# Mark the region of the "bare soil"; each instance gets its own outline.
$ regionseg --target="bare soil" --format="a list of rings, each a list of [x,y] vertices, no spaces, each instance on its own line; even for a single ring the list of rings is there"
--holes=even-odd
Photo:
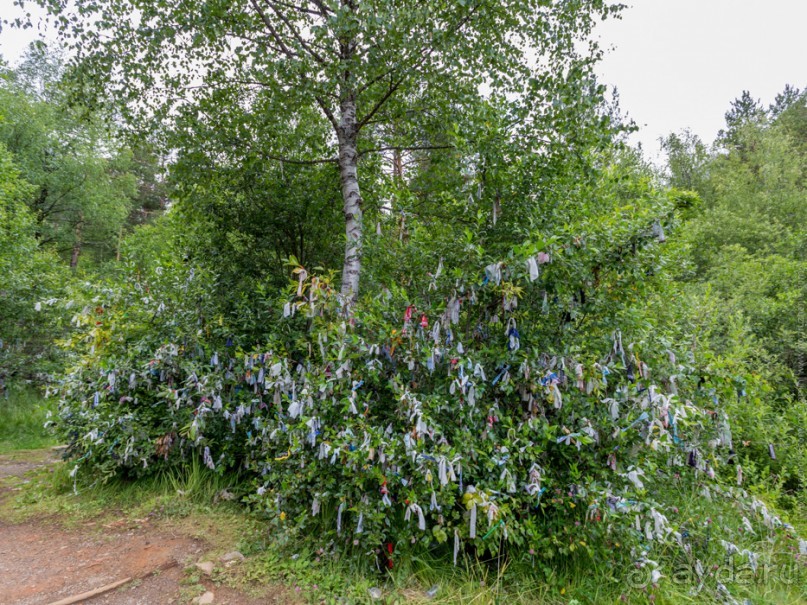
[[[132,580],[118,588],[81,602],[88,605],[153,605],[190,603],[193,595],[181,582],[187,575],[185,569],[200,561],[216,559],[206,557],[206,544],[163,522],[157,528],[147,519],[133,521],[124,519],[109,523],[86,522],[76,528],[67,529],[56,519],[35,519],[16,524],[0,515],[0,605],[46,605],[128,578]],[[26,473],[55,461],[55,451],[46,451],[0,456],[0,479],[6,479],[0,489],[0,500],[11,496],[15,488],[8,487],[9,479],[18,479],[24,483]],[[217,586],[202,573],[201,584],[215,595],[215,604],[254,605],[261,603],[290,603],[284,589],[273,591],[269,586],[264,596],[256,598],[224,586]]]

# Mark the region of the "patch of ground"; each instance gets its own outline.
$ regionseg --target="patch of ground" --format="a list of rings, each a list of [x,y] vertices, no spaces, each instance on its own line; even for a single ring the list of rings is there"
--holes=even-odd
[[[0,479],[12,477],[17,477],[21,478],[29,471],[34,470],[59,459],[59,448],[50,449],[16,452],[4,455],[0,455]]]
[[[128,604],[174,603],[179,597],[179,582],[184,561],[203,549],[190,539],[150,535],[148,529],[124,533],[112,531],[99,535],[95,532],[60,530],[52,526],[25,523],[20,525],[0,525],[0,594],[4,595],[4,602],[25,605],[47,604],[127,578],[139,579],[113,592],[96,598],[93,603]],[[150,574],[156,570],[164,570],[154,574]]]
[[[0,604],[5,605],[46,605],[129,578],[126,584],[82,602],[88,605],[155,605],[188,603],[204,589],[215,593],[214,604],[255,605],[262,603],[291,603],[285,589],[268,590],[259,599],[225,586],[216,586],[210,578],[201,573],[199,581],[189,579],[185,569],[202,560],[216,560],[206,556],[207,543],[163,522],[156,528],[148,519],[128,520],[106,523],[87,522],[74,529],[65,529],[50,519],[32,519],[22,523],[14,523],[0,517]],[[24,474],[56,460],[55,451],[46,450],[16,455],[0,456],[0,477],[4,484],[25,482]],[[0,488],[0,498],[9,495],[13,488]]]

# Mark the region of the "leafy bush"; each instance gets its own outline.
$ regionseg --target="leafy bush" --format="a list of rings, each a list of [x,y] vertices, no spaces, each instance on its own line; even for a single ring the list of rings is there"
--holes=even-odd
[[[128,252],[129,261],[117,280],[87,289],[74,321],[78,328],[69,344],[76,362],[62,380],[57,431],[69,442],[75,480],[141,475],[184,464],[195,455],[217,473],[243,472],[250,486],[246,500],[277,529],[301,535],[321,549],[360,555],[382,567],[408,551],[436,550],[450,559],[474,552],[543,561],[582,554],[607,560],[620,556],[643,565],[672,545],[686,553],[688,525],[674,518],[671,484],[709,498],[736,499],[758,532],[772,535],[786,524],[738,486],[738,461],[743,465],[742,485],[756,486],[768,448],[740,451],[729,420],[733,411],[752,417],[765,397],[765,382],[693,340],[696,316],[677,311],[669,267],[678,263],[683,250],[664,243],[677,226],[681,195],[655,192],[647,180],[627,181],[616,168],[589,190],[577,193],[560,217],[528,232],[519,246],[467,229],[464,239],[450,238],[446,229],[413,223],[404,242],[392,228],[367,239],[370,291],[352,308],[335,291],[333,274],[291,263],[294,279],[284,292],[256,284],[253,292],[220,292],[214,273],[169,246],[153,247],[154,240],[172,232],[169,223],[154,225]],[[756,440],[764,417],[751,426]]]
[[[543,318],[518,310],[539,289],[528,281],[531,264],[488,265],[485,285],[463,285],[437,279],[452,295],[413,303],[396,287],[347,315],[327,276],[309,276],[301,266],[294,269],[299,280],[271,337],[259,351],[206,345],[205,305],[181,312],[181,300],[198,300],[205,288],[202,276],[180,278],[182,270],[156,272],[144,306],[154,310],[149,336],[184,328],[185,341],[134,350],[125,323],[138,320],[130,305],[123,319],[121,299],[110,298],[83,317],[103,366],[86,359],[69,374],[62,393],[59,430],[71,440],[77,471],[84,466],[92,476],[149,472],[197,453],[217,471],[246,467],[255,479],[250,501],[276,524],[315,536],[317,540],[391,561],[399,550],[445,543],[448,550],[506,551],[548,559],[582,549],[598,557],[620,545],[638,554],[655,545],[682,540],[666,519],[665,506],[651,495],[685,471],[694,473],[705,492],[722,493],[720,477],[733,482],[736,470],[725,463],[735,455],[722,398],[738,396],[731,380],[677,361],[674,353],[631,345],[619,331],[589,335],[602,354],[541,350],[531,345],[542,329]],[[162,302],[157,298],[169,291],[185,295]],[[782,522],[769,515],[770,526]]]

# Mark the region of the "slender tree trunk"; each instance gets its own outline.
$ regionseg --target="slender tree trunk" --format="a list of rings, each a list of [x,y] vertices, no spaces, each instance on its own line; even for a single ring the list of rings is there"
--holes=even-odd
[[[361,265],[361,249],[363,226],[362,200],[358,180],[358,155],[357,146],[358,132],[355,96],[347,93],[342,99],[339,129],[339,164],[346,231],[346,239],[341,292],[344,297],[353,303],[358,299]]]
[[[350,66],[355,56],[357,44],[355,39],[349,34],[340,39],[340,58],[343,69],[340,87],[340,118],[336,128],[339,146],[338,166],[339,165],[346,233],[345,250],[342,278],[341,295],[350,303],[354,303],[358,300],[361,268],[363,221],[362,201],[358,178],[358,150],[357,146],[360,127],[357,115],[357,97]],[[340,0],[341,9],[357,13],[357,0]]]
[[[77,224],[75,228],[75,238],[72,250],[70,264],[70,269],[76,271],[82,247],[82,239],[83,217],[82,217]]]
[[[119,230],[119,235],[116,250],[116,261],[120,263],[121,257],[122,236],[123,234],[123,227],[122,224]]]
[[[403,167],[402,152],[398,149],[393,150],[393,176],[398,179],[403,179]]]

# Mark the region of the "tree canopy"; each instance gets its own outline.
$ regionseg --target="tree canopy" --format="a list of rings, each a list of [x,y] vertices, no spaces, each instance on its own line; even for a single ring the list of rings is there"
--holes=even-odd
[[[702,209],[691,221],[687,233],[693,264],[688,279],[714,289],[727,306],[746,315],[762,345],[787,365],[802,385],[807,378],[804,364],[805,342],[799,314],[792,311],[807,305],[807,290],[801,276],[806,269],[804,253],[807,234],[804,226],[807,219],[807,159],[803,136],[807,115],[807,94],[789,86],[767,110],[746,91],[726,115],[726,127],[712,151],[695,137],[671,135],[664,143],[669,155],[670,183],[696,190],[702,200]]]
[[[52,247],[69,261],[71,268],[77,268],[82,253],[90,253],[93,260],[102,261],[116,254],[123,229],[141,220],[145,213],[159,209],[164,205],[164,196],[159,190],[159,168],[153,162],[154,155],[143,145],[132,150],[114,137],[114,129],[105,116],[70,102],[65,91],[65,68],[59,55],[35,44],[15,69],[5,68],[0,73],[0,139],[12,154],[23,176],[34,188],[27,202],[35,217],[39,245]]]
[[[62,3],[43,1],[74,52],[82,74],[104,82],[106,100],[123,101],[124,113],[133,117],[183,115],[192,123],[216,124],[217,137],[227,146],[240,148],[260,147],[265,158],[292,163],[331,162],[338,165],[346,234],[341,293],[353,301],[358,294],[364,227],[364,206],[358,174],[360,156],[389,148],[404,151],[454,147],[447,131],[430,131],[424,139],[423,119],[449,127],[478,103],[483,85],[494,95],[521,94],[520,132],[530,149],[553,139],[567,139],[567,130],[543,119],[555,107],[573,102],[565,94],[589,74],[590,55],[577,53],[577,43],[589,33],[595,18],[615,14],[619,8],[598,0],[576,3],[505,1],[366,2],[359,0],[281,2],[274,0],[245,0],[238,2],[106,2],[78,0],[67,9]],[[275,122],[295,124],[300,108],[316,109],[327,127],[312,131],[313,137],[294,140],[294,150],[280,133],[255,129],[268,111]],[[183,143],[193,145],[193,126],[185,122]],[[220,114],[222,104],[238,111]]]

